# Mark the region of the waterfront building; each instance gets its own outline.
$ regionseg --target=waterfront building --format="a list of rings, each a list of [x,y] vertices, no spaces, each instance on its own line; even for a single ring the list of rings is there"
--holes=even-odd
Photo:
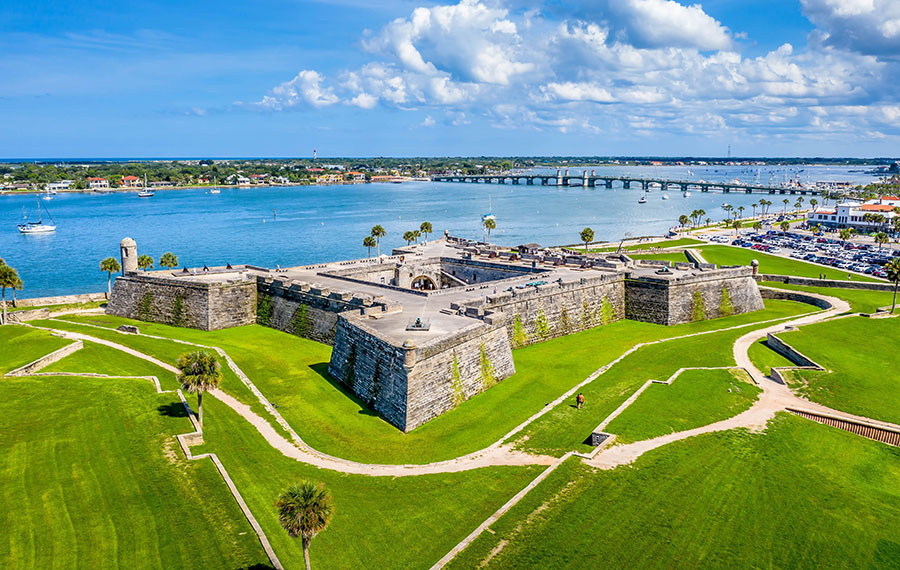
[[[121,186],[125,188],[137,188],[142,186],[141,178],[131,175],[121,177]]]
[[[869,233],[883,230],[892,226],[892,222],[898,215],[894,210],[900,206],[900,198],[893,196],[883,196],[865,203],[851,202],[842,203],[830,208],[818,208],[807,214],[807,222],[811,225],[819,225],[825,228],[832,229],[850,228],[860,233]],[[884,222],[873,220],[866,214],[883,216]]]
[[[87,180],[88,184],[88,188],[93,190],[102,189],[109,189],[109,183],[107,179],[99,177],[89,177]]]

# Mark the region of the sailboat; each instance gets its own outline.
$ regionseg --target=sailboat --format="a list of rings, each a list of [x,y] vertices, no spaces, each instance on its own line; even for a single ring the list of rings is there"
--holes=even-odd
[[[489,220],[494,220],[496,219],[492,212],[491,198],[489,195],[489,212],[483,215],[482,218],[482,223],[483,225],[485,221]]]
[[[56,229],[56,225],[44,224],[42,220],[42,208],[39,200],[37,200],[38,205],[39,217],[38,222],[28,222],[28,221],[23,208],[23,223],[17,226],[20,232],[24,234],[33,234],[54,232]],[[48,210],[48,216],[53,224],[55,223],[50,215]]]
[[[640,199],[638,201],[639,204],[642,204],[647,203],[647,200],[645,195],[642,195]]]
[[[144,185],[142,190],[137,193],[137,197],[146,198],[152,197],[156,194],[152,190],[148,189],[147,184],[147,178],[145,173],[144,180]]]
[[[220,194],[220,190],[217,185],[217,180],[214,176],[214,187],[210,190],[209,194]]]

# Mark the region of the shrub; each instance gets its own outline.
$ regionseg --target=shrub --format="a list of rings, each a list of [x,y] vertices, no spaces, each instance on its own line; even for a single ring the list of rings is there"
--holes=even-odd
[[[301,304],[294,313],[291,323],[291,330],[294,335],[302,337],[309,338],[312,328],[312,324],[310,319],[308,306],[305,304]]]
[[[483,390],[488,389],[496,383],[496,379],[494,375],[494,368],[487,355],[484,343],[482,341],[480,348],[480,378]]]
[[[171,311],[170,324],[174,326],[184,326],[185,314],[183,298],[179,295],[176,295],[172,302]]]
[[[698,289],[693,293],[693,298],[691,314],[691,321],[694,322],[706,319],[704,301],[702,295]]]
[[[454,357],[451,366],[451,383],[452,399],[454,406],[460,405],[465,399],[460,375],[458,358],[456,353],[454,351]],[[482,347],[482,354],[484,354],[483,350],[483,344]]]
[[[261,295],[258,297],[257,308],[257,323],[264,326],[270,326],[273,313],[271,297],[267,295]]]
[[[535,320],[535,335],[540,340],[545,340],[550,337],[550,332],[548,320],[543,310],[544,309],[539,309],[537,318]]]
[[[606,325],[611,323],[616,319],[616,314],[608,298],[609,297],[604,297],[601,306],[601,310],[600,321],[602,325]]]
[[[514,318],[512,334],[512,348],[519,348],[526,345],[528,341],[528,336],[523,325],[520,315],[516,314]]]
[[[734,308],[728,293],[727,288],[723,285],[721,294],[721,298],[718,312],[720,317],[731,316],[734,312]]]
[[[149,321],[152,315],[153,295],[147,290],[142,297],[138,305],[137,312],[137,316],[138,320]]]

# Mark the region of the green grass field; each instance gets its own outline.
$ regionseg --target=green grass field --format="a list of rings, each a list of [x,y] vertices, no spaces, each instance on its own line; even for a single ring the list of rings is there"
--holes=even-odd
[[[893,300],[893,292],[872,291],[840,288],[803,286],[792,284],[786,284],[778,282],[761,282],[760,285],[789,290],[810,292],[840,298],[848,302],[851,306],[851,312],[874,313],[879,307],[890,306]]]
[[[256,537],[211,461],[187,462],[172,435],[193,429],[174,393],[158,395],[149,381],[45,377],[0,379],[0,517],[0,564],[5,568],[246,568],[269,563]]]
[[[684,262],[689,262],[686,253],[653,253],[651,254],[633,254],[629,255],[634,259],[640,259],[655,260],[668,261],[673,263]]]
[[[570,450],[585,452],[594,449],[584,442],[596,426],[611,413],[647,380],[666,380],[681,367],[702,367],[735,366],[731,347],[734,341],[749,330],[744,328],[673,340],[642,347],[624,358],[595,380],[585,386],[582,391],[586,399],[585,408],[580,410],[569,404],[560,405],[528,426],[515,438],[519,447],[528,451],[558,455]],[[805,308],[802,304],[794,308]]]
[[[290,484],[305,478],[324,483],[334,496],[336,512],[330,526],[313,540],[311,551],[312,566],[318,570],[354,568],[416,569],[429,567],[536,476],[541,467],[496,467],[458,473],[410,477],[376,477],[343,474],[315,468],[287,458],[267,445],[258,433],[233,411],[211,397],[205,412],[205,444],[201,450],[217,453],[271,542],[282,563],[290,570],[303,569],[301,541],[289,537],[279,524],[273,504],[280,492]]]
[[[627,251],[637,251],[658,248],[665,248],[684,247],[705,244],[703,241],[691,238],[676,238],[678,239],[663,240],[661,241],[627,245],[623,249]],[[617,244],[611,246],[599,248],[593,248],[588,251],[597,253],[615,251],[619,248]]]
[[[634,465],[607,471],[593,471],[575,459],[569,460],[455,559],[449,568],[578,568],[707,569],[763,568],[830,569],[859,568],[879,569],[896,568],[900,557],[900,450],[794,416],[779,414],[764,432],[754,434],[739,430],[704,435],[671,444],[640,457]]]
[[[802,327],[796,332],[780,333],[779,337],[824,367],[826,371],[794,371],[789,375],[792,388],[809,399],[843,411],[893,423],[900,423],[900,379],[896,367],[898,348],[900,344],[900,322],[897,318],[885,319],[873,319],[862,317],[850,317]]]
[[[796,366],[793,362],[772,349],[768,345],[766,339],[763,339],[753,344],[748,351],[748,355],[752,363],[764,374],[769,375],[772,367],[781,367]]]
[[[99,308],[106,305],[107,301],[99,301],[80,303],[74,303],[50,305],[24,306],[13,308],[8,306],[8,311],[12,312],[47,308],[52,312],[56,311],[73,310],[86,310]]]
[[[60,348],[72,343],[72,341],[52,336],[44,331],[27,328],[23,326],[1,326],[0,331],[0,375],[16,369]]]
[[[155,376],[160,380],[161,389],[166,390],[174,389],[180,386],[174,374],[165,370],[154,364],[123,352],[106,346],[89,342],[84,342],[84,347],[80,350],[53,364],[41,370],[41,372],[72,372],[81,373],[88,372],[118,376]]]
[[[486,447],[601,366],[611,361],[637,343],[795,315],[813,310],[809,305],[773,300],[765,311],[670,327],[632,321],[624,321],[513,351],[517,374],[406,435],[384,421],[326,375],[330,347],[256,325],[220,331],[207,332],[148,323],[138,323],[143,332],[219,346],[226,350],[305,441],[318,450],[344,458],[373,463],[421,463],[448,459]],[[111,327],[134,322],[112,317],[77,317],[78,322],[91,322]],[[80,326],[71,326],[103,335],[115,335],[115,341],[126,344],[139,340],[153,340]],[[66,324],[56,322],[60,328],[70,328]],[[547,362],[554,363],[549,374]]]
[[[616,443],[627,443],[649,439],[670,433],[688,430],[732,417],[742,412],[751,406],[761,391],[743,370],[688,370],[679,375],[671,385],[652,384],[627,408],[607,426],[606,431],[617,435]]]
[[[759,261],[759,272],[763,274],[792,275],[796,276],[817,278],[822,273],[833,278],[846,278],[846,272],[834,268],[821,266],[789,258],[772,255],[763,252],[722,245],[708,245],[700,248],[703,257],[710,263],[721,265],[750,265],[751,261],[755,259]],[[865,281],[881,281],[867,276],[854,276],[854,280]]]

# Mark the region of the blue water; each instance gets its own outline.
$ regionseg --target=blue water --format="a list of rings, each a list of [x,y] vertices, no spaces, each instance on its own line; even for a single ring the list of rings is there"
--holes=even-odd
[[[592,226],[597,240],[617,240],[627,232],[635,236],[665,233],[681,214],[703,208],[714,221],[725,217],[720,205],[745,206],[744,216],[752,214],[751,204],[764,196],[694,192],[687,198],[673,188],[667,201],[657,189],[647,195],[647,204],[637,204],[641,189],[565,188],[519,185],[486,185],[414,182],[409,183],[270,188],[223,188],[220,195],[211,195],[204,189],[157,192],[153,198],[141,199],[133,193],[95,194],[62,194],[43,202],[57,223],[57,231],[49,235],[22,235],[16,229],[25,208],[30,219],[36,219],[36,196],[0,196],[0,256],[17,269],[26,286],[21,298],[101,291],[106,287],[106,274],[99,270],[99,260],[109,256],[119,258],[118,242],[127,235],[137,241],[139,254],[147,253],[157,260],[163,252],[173,251],[184,266],[248,263],[270,267],[287,266],[367,256],[361,242],[374,224],[382,224],[388,232],[381,245],[382,253],[405,243],[400,236],[426,220],[433,223],[436,236],[449,229],[450,234],[481,239],[480,217],[491,207],[498,221],[491,241],[513,245],[532,241],[548,245],[577,242],[581,228]],[[755,181],[756,169],[713,167],[703,170],[693,167],[694,179]],[[687,178],[686,168],[596,168],[598,173]],[[834,168],[811,169],[811,180],[846,179],[870,182],[873,177]],[[765,196],[775,202],[770,211],[781,208],[781,197]],[[763,184],[769,179],[766,169],[759,175]]]

